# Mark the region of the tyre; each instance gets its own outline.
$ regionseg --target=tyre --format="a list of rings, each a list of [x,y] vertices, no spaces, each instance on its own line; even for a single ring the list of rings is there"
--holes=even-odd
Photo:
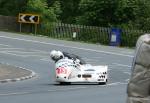
[[[100,82],[97,84],[102,85],[106,85],[106,82]]]
[[[61,82],[58,84],[63,85],[70,85],[72,83],[70,82]]]

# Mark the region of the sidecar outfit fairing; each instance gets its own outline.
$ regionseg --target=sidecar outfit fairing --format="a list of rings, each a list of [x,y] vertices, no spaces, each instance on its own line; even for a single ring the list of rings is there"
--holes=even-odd
[[[81,64],[75,64],[73,60],[69,59],[61,59],[55,63],[56,78],[56,82],[59,82],[61,84],[65,84],[77,82],[78,83],[93,83],[106,84],[107,82],[107,72],[108,66],[93,66],[89,64],[79,65]]]

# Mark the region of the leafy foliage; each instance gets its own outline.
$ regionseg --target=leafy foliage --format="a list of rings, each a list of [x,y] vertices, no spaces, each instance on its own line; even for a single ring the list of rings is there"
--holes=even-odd
[[[14,16],[18,15],[19,12],[23,12],[25,10],[26,6],[27,0],[0,0],[0,15],[4,15],[9,16],[7,15]]]
[[[150,5],[149,7],[150,1],[142,0],[81,0],[79,7],[79,9],[81,13],[82,14],[77,17],[77,23],[89,25],[103,26],[110,27],[119,27],[123,28],[142,29],[150,29],[149,27],[150,23],[149,24],[150,17],[149,19],[150,13]]]
[[[118,27],[126,29],[128,28],[132,29],[136,29],[149,30],[150,28],[150,1],[148,0],[0,0],[0,14],[3,15],[9,15],[14,16],[18,15],[18,13],[22,12],[37,13],[41,15],[41,19],[44,23],[60,21],[64,23],[68,23],[79,24],[95,26],[114,27]]]
[[[76,23],[76,16],[80,15],[78,8],[79,4],[81,0],[60,0],[62,12],[60,15],[60,20],[61,18],[62,22],[69,23]]]
[[[53,28],[53,22],[57,22],[58,20],[57,18],[59,17],[59,13],[61,13],[60,7],[60,3],[58,1],[54,2],[53,3],[51,6],[52,7],[49,7],[47,1],[45,0],[29,0],[27,4],[26,12],[39,14],[41,18],[40,19],[41,21],[42,31],[43,32],[39,31],[40,32],[43,34],[48,34],[46,33],[49,29],[50,32]]]
[[[43,22],[50,22],[51,21],[52,22],[57,21],[57,14],[56,16],[54,8],[50,7],[48,7],[48,5],[46,1],[44,0],[29,0],[27,4],[26,12],[32,13],[36,13],[41,15],[41,18]]]
[[[77,18],[78,23],[83,23],[89,25],[105,26],[110,26],[110,23],[111,25],[114,21],[116,17],[115,12],[117,6],[118,0],[81,0],[80,4],[79,9],[80,10],[82,15],[81,15],[78,17]]]

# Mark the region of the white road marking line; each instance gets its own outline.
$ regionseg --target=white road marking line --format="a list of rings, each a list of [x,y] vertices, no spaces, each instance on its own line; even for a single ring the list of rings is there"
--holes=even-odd
[[[37,57],[42,58],[47,56],[45,56],[33,55],[28,55],[24,54],[20,55],[14,53],[10,53],[5,51],[0,51],[0,53],[11,55],[16,56],[25,57],[23,58],[32,57]]]
[[[119,51],[122,53],[133,54],[133,52],[127,51]]]
[[[92,57],[91,60],[100,59],[104,57],[102,57]],[[85,58],[88,59],[90,58]]]
[[[111,63],[118,66],[128,67],[131,68],[133,66],[127,65],[116,63]]]
[[[10,50],[14,49],[14,50],[18,49],[21,50],[25,50],[22,48],[10,48],[12,47],[8,48],[9,47],[5,48],[0,48],[1,49],[3,50],[7,49],[5,50]]]
[[[22,54],[25,55],[27,57],[37,57],[42,58],[49,57],[47,55],[43,55],[35,54]]]
[[[16,56],[23,57],[27,57],[24,55],[20,55],[11,53],[0,51],[0,53],[11,55]]]
[[[48,55],[48,53],[46,52],[40,53],[42,52],[30,51],[24,51],[26,50],[21,51],[11,50],[1,50],[0,48],[1,51],[6,52],[21,53],[24,54],[34,54],[32,53],[36,54],[35,53],[41,54],[45,54]]]
[[[14,95],[18,95],[29,94],[31,92],[18,92],[14,93],[5,93],[7,94],[3,93],[5,94],[0,94],[0,96],[7,96]]]
[[[115,55],[123,56],[130,57],[134,57],[132,55],[128,55],[119,53],[109,52],[105,51],[97,50],[90,49],[77,47],[67,46],[59,44],[51,43],[46,42],[42,42],[34,40],[30,40],[17,38],[10,37],[4,36],[0,36],[0,38],[4,38],[11,39],[24,41],[29,42],[38,43],[51,45],[63,47],[70,48],[83,50],[95,52],[103,53]]]
[[[13,55],[17,56],[26,57],[41,57],[39,58],[48,57],[45,55],[46,56],[42,55],[44,56],[36,54],[34,53],[35,54],[31,54],[27,53],[29,54],[22,52],[24,53],[20,52],[16,53],[17,52],[12,52],[12,53],[9,51],[1,51],[0,53]]]
[[[131,73],[129,72],[125,72],[123,73],[131,75]]]
[[[30,56],[34,57],[38,57],[42,58],[47,57],[48,53],[44,52],[43,52],[42,56],[37,54],[41,54],[41,52],[39,53],[40,52],[29,51],[25,52],[21,51],[18,51],[14,50],[16,51],[10,50],[1,50],[0,53],[12,55],[16,56],[27,57],[32,57]],[[36,54],[35,55],[35,53],[36,53]]]
[[[126,84],[128,83],[117,82],[108,84],[106,84],[111,86],[114,85],[125,84]]]
[[[36,53],[31,51],[24,52],[26,51],[22,51],[10,50],[5,50],[2,52],[8,52],[15,53],[19,54],[17,53],[26,54],[30,54],[28,53],[32,54],[30,53]]]
[[[129,82],[130,79],[127,79],[124,81]]]
[[[17,54],[25,54],[23,55],[34,53],[35,55],[35,52],[30,52],[18,51],[9,50],[5,50],[1,52],[5,52]]]
[[[5,46],[10,47],[10,45],[0,44],[1,46]]]
[[[40,60],[48,62],[55,62],[50,59],[46,58],[45,58],[44,58],[40,59]]]
[[[25,51],[27,50],[23,48],[22,48],[0,48],[0,50],[7,50],[12,51],[19,50],[22,51],[20,50]],[[33,53],[35,52],[40,53],[44,53],[42,54],[46,53],[47,53],[47,52],[39,50],[33,49],[28,49],[28,52],[33,52]]]

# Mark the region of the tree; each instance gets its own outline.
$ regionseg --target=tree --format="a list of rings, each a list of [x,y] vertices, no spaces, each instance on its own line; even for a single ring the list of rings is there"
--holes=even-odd
[[[80,4],[79,9],[82,15],[81,14],[78,18],[77,16],[77,22],[80,23],[86,24],[89,25],[106,26],[110,26],[108,25],[110,24],[114,21],[115,17],[114,13],[116,9],[118,2],[118,0],[81,0]]]
[[[80,15],[78,8],[79,4],[81,0],[59,0],[61,4],[61,8],[62,12],[60,15],[60,18],[59,18],[62,22],[67,23],[76,23],[76,18],[79,14]]]
[[[138,6],[135,11],[136,11],[135,18],[134,22],[133,20],[132,22],[134,26],[135,27],[139,29],[146,30],[150,30],[150,1],[148,0],[138,0],[137,4]]]
[[[15,16],[19,14],[21,12],[25,11],[26,3],[27,5],[27,0],[0,0],[0,14],[2,15],[11,16]]]
[[[55,13],[54,14],[54,9],[52,7],[48,7],[48,5],[46,1],[44,0],[29,0],[27,4],[26,11],[26,12],[39,14],[41,18],[42,22],[53,22],[57,21],[57,17]]]
[[[113,26],[126,28],[141,29],[150,29],[150,1],[146,0],[81,0],[79,7],[79,9],[81,13],[81,15],[77,17],[77,22],[81,24],[91,25],[102,26]]]

